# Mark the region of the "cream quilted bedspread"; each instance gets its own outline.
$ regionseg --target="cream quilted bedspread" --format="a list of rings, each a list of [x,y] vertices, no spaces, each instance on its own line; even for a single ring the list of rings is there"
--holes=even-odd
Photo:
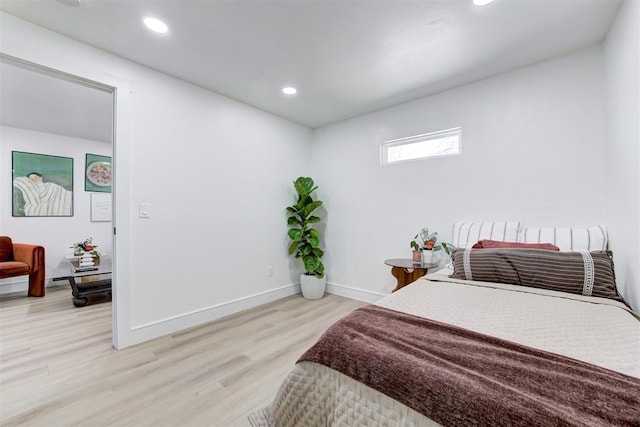
[[[507,285],[451,279],[444,275],[431,274],[378,301],[376,305],[440,321],[605,367],[640,379],[640,322],[623,304],[610,300]],[[336,371],[314,363],[303,362],[296,365],[285,379],[271,407],[271,413],[276,426],[426,426],[436,424],[417,412],[374,390]]]

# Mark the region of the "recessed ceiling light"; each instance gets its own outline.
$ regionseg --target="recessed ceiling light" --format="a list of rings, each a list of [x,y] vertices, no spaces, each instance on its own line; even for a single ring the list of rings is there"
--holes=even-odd
[[[488,4],[494,1],[495,0],[473,0],[473,3],[478,6],[483,6]]]
[[[282,90],[283,93],[287,95],[294,95],[297,93],[297,89],[293,87],[287,86],[289,87],[284,87]]]
[[[167,32],[168,30],[168,26],[162,21],[158,19],[150,17],[146,17],[143,21],[146,27],[148,28],[152,31],[163,34]]]

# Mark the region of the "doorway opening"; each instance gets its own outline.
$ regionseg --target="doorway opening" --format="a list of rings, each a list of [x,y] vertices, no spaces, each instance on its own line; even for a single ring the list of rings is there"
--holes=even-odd
[[[0,142],[2,181],[5,185],[0,186],[0,197],[12,203],[8,206],[2,205],[0,216],[0,228],[3,234],[16,236],[16,241],[34,242],[45,247],[46,286],[50,287],[66,283],[53,281],[59,270],[73,253],[72,246],[90,238],[99,254],[111,259],[115,259],[114,214],[111,208],[116,189],[112,182],[117,169],[114,153],[116,129],[116,88],[111,86],[0,53]],[[46,168],[50,159],[63,165],[68,178],[60,184],[61,176],[53,176],[51,182],[67,192],[71,207],[65,210],[24,210],[25,202],[7,183],[20,173],[30,161],[36,162],[34,167]],[[117,342],[115,324],[117,309],[115,297],[112,302],[112,329],[113,343]],[[117,286],[115,270],[111,274],[113,288]],[[0,294],[5,291],[0,282]],[[68,304],[72,304],[71,292]]]

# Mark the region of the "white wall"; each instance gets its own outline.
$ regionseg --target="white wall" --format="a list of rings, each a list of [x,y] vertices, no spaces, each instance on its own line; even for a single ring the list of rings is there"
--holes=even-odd
[[[144,102],[144,110],[136,114],[136,148],[131,154],[133,206],[143,201],[151,204],[152,219],[136,219],[131,234],[134,265],[131,276],[134,286],[131,293],[135,308],[131,313],[133,325],[147,325],[183,313],[193,313],[225,303],[299,282],[295,275],[290,275],[287,244],[285,207],[294,201],[292,181],[299,175],[309,171],[311,130],[160,74],[148,74],[136,82],[136,97]],[[272,278],[266,275],[268,265],[275,269]],[[165,285],[159,293],[158,284]]]
[[[640,173],[640,59],[640,34],[639,30],[640,18],[640,2],[627,0],[622,5],[604,44],[604,51],[606,63],[606,95],[607,117],[606,153],[607,187],[607,220],[610,240],[616,264],[616,277],[618,285],[625,293],[630,303],[636,310],[640,312]]]
[[[312,170],[328,212],[326,234],[328,279],[334,292],[372,299],[391,290],[396,282],[383,262],[387,258],[406,258],[410,256],[409,242],[422,226],[437,231],[444,240],[451,239],[453,223],[459,220],[519,220],[531,225],[558,226],[589,226],[606,222],[604,153],[603,56],[599,45],[555,59],[320,129],[314,132]],[[449,128],[462,125],[462,155],[380,167],[378,146],[382,141]]]
[[[287,254],[286,217],[284,208],[293,200],[292,180],[309,171],[311,131],[307,128],[101,51],[0,12],[0,52],[116,87],[117,122],[114,163],[114,224],[117,230],[114,252],[116,268],[114,296],[117,311],[114,326],[117,333],[117,346],[122,347],[188,327],[246,308],[298,292],[296,273]],[[138,218],[139,202],[151,202],[151,219]],[[273,266],[273,276],[267,277],[267,266]]]
[[[46,277],[47,285],[55,285],[63,282],[50,282],[52,274],[70,251],[69,246],[78,241],[93,237],[99,251],[106,254],[112,254],[111,222],[90,222],[90,192],[84,191],[85,153],[111,156],[111,144],[31,131],[10,127],[0,126],[0,175],[4,184],[0,186],[0,234],[9,235],[14,242],[38,244],[45,247],[46,261]],[[74,215],[70,217],[13,217],[11,209],[12,203],[12,190],[10,185],[12,173],[12,151],[19,151],[67,157],[73,158],[74,174]],[[15,278],[0,280],[0,293],[28,290],[28,275]]]

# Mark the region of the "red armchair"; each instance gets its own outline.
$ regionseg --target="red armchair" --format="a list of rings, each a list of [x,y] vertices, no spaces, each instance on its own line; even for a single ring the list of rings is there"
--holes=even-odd
[[[13,243],[10,237],[6,236],[0,236],[0,279],[25,275],[29,275],[29,283],[28,296],[43,297],[45,294],[45,252],[44,247],[36,245],[17,243]]]

